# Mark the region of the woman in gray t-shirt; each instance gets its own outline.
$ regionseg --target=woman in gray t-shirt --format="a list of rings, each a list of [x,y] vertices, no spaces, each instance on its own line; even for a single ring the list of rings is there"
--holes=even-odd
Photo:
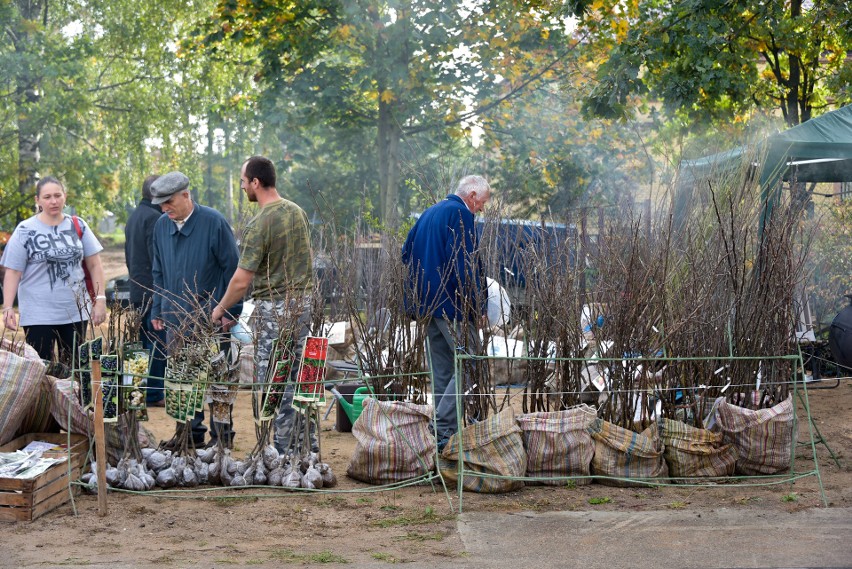
[[[42,359],[56,361],[54,351],[58,344],[58,360],[70,365],[75,333],[78,345],[85,336],[86,323],[90,320],[97,326],[106,320],[106,304],[104,275],[99,253],[102,247],[86,223],[78,217],[79,233],[71,216],[65,215],[66,191],[61,182],[54,177],[44,177],[37,183],[35,200],[40,213],[18,224],[7,244],[0,262],[6,269],[3,281],[3,322],[7,329],[16,330],[19,324],[23,326],[28,343],[34,347]],[[97,297],[93,300],[86,290],[83,267],[83,261],[89,271]],[[21,319],[18,323],[13,305],[17,293]]]

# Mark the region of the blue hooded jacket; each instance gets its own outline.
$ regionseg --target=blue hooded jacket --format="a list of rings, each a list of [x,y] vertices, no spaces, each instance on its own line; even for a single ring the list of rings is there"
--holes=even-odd
[[[408,280],[404,305],[410,315],[442,317],[448,320],[474,319],[485,310],[485,282],[481,264],[474,254],[477,247],[477,238],[473,214],[459,196],[453,194],[424,211],[410,231],[402,248],[402,260],[408,267]],[[465,305],[471,308],[468,314],[463,313]]]

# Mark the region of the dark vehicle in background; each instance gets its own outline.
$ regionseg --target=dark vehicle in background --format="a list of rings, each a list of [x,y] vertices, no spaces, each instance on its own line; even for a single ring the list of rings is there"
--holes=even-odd
[[[117,301],[122,307],[126,307],[130,306],[130,302],[129,275],[123,275],[107,281],[105,294],[107,298],[107,304],[111,305]]]
[[[497,266],[491,267],[489,272],[497,273],[487,275],[497,280],[506,290],[514,307],[520,308],[525,305],[527,278],[527,269],[524,265],[525,251],[535,251],[535,258],[544,259],[549,266],[548,273],[552,275],[554,271],[573,269],[576,262],[578,239],[578,229],[572,224],[567,224],[514,219],[484,220],[477,219],[476,228],[481,243],[485,243],[485,249],[493,252]]]
[[[569,224],[505,218],[501,219],[489,219],[477,218],[475,222],[477,235],[486,250],[493,253],[496,266],[487,267],[488,276],[496,280],[507,292],[513,306],[522,309],[525,305],[527,274],[524,265],[524,251],[534,250],[537,258],[546,258],[551,267],[551,271],[572,269],[576,262],[579,239],[578,229],[575,225]],[[417,213],[411,216],[417,220],[421,215]],[[565,258],[567,252],[567,264]]]

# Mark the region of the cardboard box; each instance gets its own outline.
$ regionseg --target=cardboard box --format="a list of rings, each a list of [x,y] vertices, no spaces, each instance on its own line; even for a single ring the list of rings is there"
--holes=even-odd
[[[70,481],[78,480],[87,462],[89,446],[88,438],[84,435],[70,434],[71,450],[70,459],[71,471],[69,479],[69,465],[67,461],[54,465],[35,478],[25,479],[0,478],[0,521],[31,521],[48,512],[70,501],[69,485]],[[0,447],[0,452],[11,452],[22,449],[33,441],[42,441],[52,443],[62,447],[58,450],[44,451],[43,457],[68,457],[68,435],[64,433],[31,433],[20,437]],[[80,488],[75,485],[72,489],[75,495],[80,492]]]

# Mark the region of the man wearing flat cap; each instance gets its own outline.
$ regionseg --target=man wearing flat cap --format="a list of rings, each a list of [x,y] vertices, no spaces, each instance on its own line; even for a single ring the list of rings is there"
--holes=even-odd
[[[164,214],[157,221],[154,228],[153,262],[154,296],[151,312],[152,327],[156,330],[165,330],[169,333],[168,346],[173,344],[173,334],[207,314],[219,303],[238,265],[239,253],[233,233],[225,218],[214,209],[194,203],[189,192],[189,179],[182,172],[171,172],[157,179],[151,186],[152,204],[160,206]],[[220,443],[230,447],[233,440],[232,424],[211,423],[211,445]],[[203,446],[206,429],[203,424],[204,415],[202,411],[197,413],[191,424],[193,445]],[[239,302],[223,319],[223,328],[227,330],[233,320],[233,314],[239,315],[242,307]],[[223,350],[227,344],[224,340],[220,345]]]

